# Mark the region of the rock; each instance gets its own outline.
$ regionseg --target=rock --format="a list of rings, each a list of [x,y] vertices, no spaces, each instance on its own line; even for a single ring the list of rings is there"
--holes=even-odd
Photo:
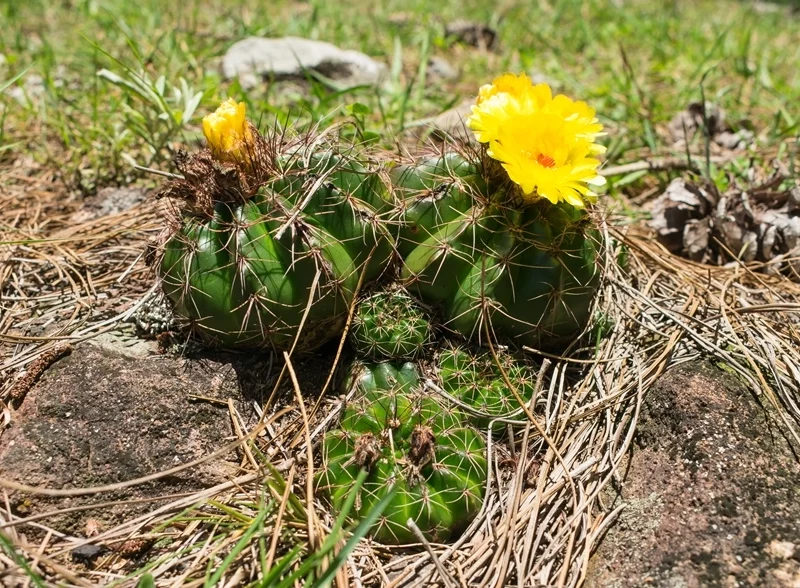
[[[109,215],[114,215],[122,213],[145,201],[147,196],[147,191],[141,188],[125,187],[107,187],[99,190],[93,195],[86,198],[83,207],[70,217],[72,222],[83,222]]]
[[[147,340],[131,335],[127,336],[120,332],[111,332],[98,335],[86,342],[87,345],[99,348],[109,354],[116,355],[133,359],[144,358],[155,355],[159,353],[159,348],[156,342],[151,340]]]
[[[243,416],[249,414],[242,402],[239,359],[197,359],[120,353],[108,341],[101,345],[79,345],[70,356],[54,364],[31,389],[0,444],[0,477],[47,488],[84,488],[125,481],[156,473],[210,454],[231,440],[232,432],[226,399],[235,399]],[[100,501],[133,499],[196,491],[225,481],[238,474],[238,460],[235,451],[225,457],[145,484],[95,496],[54,498],[12,491],[9,496],[12,509],[19,517]],[[81,537],[90,518],[104,529],[155,507],[151,504],[122,505],[55,516],[39,521],[61,532]],[[220,403],[192,400],[191,395],[220,399]],[[32,528],[22,528],[24,533],[42,532]]]
[[[45,80],[41,75],[34,73],[29,73],[23,77],[22,86],[14,85],[6,90],[6,94],[11,98],[17,101],[19,105],[26,107],[30,107],[38,103],[45,93],[46,89]]]
[[[146,199],[147,194],[146,190],[140,188],[122,187],[101,188],[93,200],[92,205],[95,210],[97,216],[114,215],[129,210]]]
[[[71,551],[71,556],[73,561],[83,563],[90,564],[107,550],[105,547],[91,544],[85,544],[76,548]]]
[[[485,24],[466,20],[456,20],[446,25],[445,30],[445,37],[451,38],[456,42],[461,43],[486,50],[491,50],[496,48],[497,40],[497,32],[491,27]]]
[[[329,79],[344,87],[351,87],[361,85],[379,85],[385,78],[387,71],[385,66],[360,52],[341,49],[329,43],[294,37],[274,38],[250,37],[237,42],[229,48],[222,60],[222,74],[227,79],[238,78],[243,88],[254,88],[261,79],[304,79],[310,71]]]
[[[651,226],[657,231],[659,241],[670,251],[674,253],[681,253],[684,248],[684,231],[689,221],[703,219],[709,214],[716,203],[715,199],[710,193],[699,186],[682,178],[676,178],[668,186],[665,192],[653,202],[650,209],[652,216]]]
[[[796,556],[800,538],[800,470],[790,447],[743,384],[734,377],[706,363],[698,362],[674,368],[662,376],[646,398],[638,425],[636,442],[627,462],[618,471],[626,476],[617,492],[609,491],[607,508],[626,507],[608,531],[592,559],[586,583],[589,587],[612,586],[797,586],[800,579],[800,559]]]
[[[406,11],[397,11],[389,14],[387,18],[387,25],[400,29],[406,28],[413,25],[417,17],[414,13]]]
[[[474,136],[472,132],[466,125],[467,119],[471,113],[471,108],[474,103],[474,99],[466,99],[456,106],[443,112],[432,120],[430,124],[431,130],[431,137],[436,140],[441,141],[472,142],[477,144]]]
[[[459,78],[459,71],[450,64],[446,59],[435,56],[429,58],[427,65],[427,69],[428,79],[431,81],[451,81]]]
[[[713,142],[725,149],[732,150],[740,150],[745,149],[754,141],[754,134],[746,128],[741,128],[735,131],[726,120],[726,113],[722,108],[710,102],[705,102],[705,109],[702,103],[694,102],[689,104],[685,110],[676,114],[667,125],[667,129],[675,147],[684,146],[691,141],[699,129],[703,129]]]

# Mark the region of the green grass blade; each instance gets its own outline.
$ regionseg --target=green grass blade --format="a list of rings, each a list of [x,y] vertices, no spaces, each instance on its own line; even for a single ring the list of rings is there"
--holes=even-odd
[[[11,539],[4,533],[0,530],[0,546],[17,565],[23,570],[30,581],[37,587],[44,588],[44,580],[30,568],[24,556],[19,553],[15,548]]]
[[[238,556],[249,544],[253,536],[258,532],[261,527],[262,523],[268,512],[267,508],[263,508],[250,525],[244,534],[211,577],[206,580],[205,587],[211,588],[217,585],[222,576],[228,568]]]
[[[316,585],[322,588],[327,588],[333,580],[338,569],[343,566],[350,554],[361,540],[366,536],[372,526],[383,512],[389,503],[394,498],[398,488],[394,485],[389,492],[380,500],[360,522],[353,531],[351,536],[344,546],[336,555],[330,565],[321,576]]]
[[[277,582],[286,569],[298,559],[300,553],[304,547],[304,545],[297,545],[287,554],[275,563],[266,576],[264,577],[259,585],[260,588],[271,588],[276,585]]]
[[[8,80],[4,82],[0,83],[0,93],[2,93],[10,87],[20,79],[27,73],[31,66],[28,66]]]

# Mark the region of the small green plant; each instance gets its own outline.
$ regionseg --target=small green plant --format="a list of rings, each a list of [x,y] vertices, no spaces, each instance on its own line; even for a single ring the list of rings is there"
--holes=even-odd
[[[44,579],[31,568],[27,559],[26,555],[21,554],[14,544],[13,540],[6,535],[1,529],[0,531],[0,548],[13,563],[17,565],[24,575],[27,582],[39,588],[44,588],[45,584]]]
[[[365,511],[351,531],[343,546],[337,550],[346,535],[343,530],[354,509],[368,476],[367,471],[361,471],[353,482],[331,530],[319,548],[301,560],[299,556],[299,551],[296,547],[280,560],[265,575],[258,585],[263,588],[292,588],[300,579],[305,579],[305,585],[312,584],[321,588],[326,588],[332,584],[336,573],[345,563],[348,557],[363,538],[367,536],[371,528],[396,497],[399,488],[393,486],[389,487],[380,500],[372,504],[369,510]],[[285,573],[294,564],[295,568],[292,574]]]
[[[5,136],[5,132],[4,130],[6,117],[8,114],[8,109],[3,109],[2,115],[0,118],[0,153],[11,149],[17,145],[17,143],[4,144]],[[15,84],[18,80],[22,79],[27,72],[29,68],[26,68],[9,78],[11,79],[0,82],[0,95],[4,93],[9,88]]]
[[[507,385],[507,381],[511,382],[520,398],[526,402],[530,401],[535,391],[536,375],[526,361],[516,359],[505,351],[498,352],[499,365],[492,354],[488,351],[474,350],[458,346],[447,346],[439,354],[436,360],[438,374],[443,390],[472,407],[480,414],[472,417],[472,423],[481,428],[486,428],[495,417],[512,417],[522,411],[517,398]],[[504,430],[507,426],[499,421],[495,425],[494,430]]]
[[[305,502],[293,494],[291,484],[269,462],[268,458],[254,444],[250,450],[265,466],[264,485],[258,493],[259,499],[247,493],[224,499],[220,498],[204,501],[157,525],[152,533],[163,533],[168,538],[188,524],[196,525],[198,534],[204,537],[204,545],[214,545],[221,558],[210,558],[206,564],[187,571],[187,581],[209,588],[221,585],[224,579],[241,572],[242,568],[257,578],[246,586],[270,588],[291,588],[299,583],[321,587],[329,586],[335,575],[395,495],[396,490],[389,487],[383,500],[373,505],[354,526],[347,526],[354,505],[366,479],[366,471],[357,477],[344,500],[343,507],[326,536],[317,545],[312,545],[306,534],[298,530],[306,527],[310,515]],[[160,548],[157,544],[150,549],[161,553],[139,569],[116,581],[110,582],[109,587],[128,586],[135,580],[137,588],[149,588],[155,585],[155,571],[174,558],[187,557],[195,561],[195,553],[201,544],[174,542],[168,539]]]
[[[144,69],[132,67],[112,57],[120,67],[121,74],[104,68],[97,72],[98,77],[122,90],[129,99],[121,103],[121,113],[125,128],[136,136],[143,144],[148,146],[150,154],[145,164],[149,166],[156,160],[164,156],[164,150],[170,142],[180,138],[191,123],[203,96],[203,92],[195,90],[185,78],[179,78],[176,84],[170,82],[163,74],[153,79]],[[127,156],[129,162],[135,164],[134,158]]]
[[[351,343],[359,355],[377,359],[412,359],[420,356],[432,340],[433,333],[431,324],[427,315],[405,291],[399,288],[392,288],[369,296],[359,303],[354,314],[350,336]]]
[[[465,425],[466,417],[457,409],[422,388],[418,369],[414,363],[396,364],[387,362],[378,364],[354,364],[345,389],[356,396],[345,409],[340,426],[326,434],[323,443],[323,469],[318,479],[318,487],[328,495],[336,512],[343,511],[354,482],[363,471],[369,473],[356,500],[353,515],[359,519],[386,499],[387,493],[395,486],[397,493],[388,503],[370,531],[376,541],[392,544],[416,543],[419,539],[406,523],[411,519],[428,540],[444,541],[465,528],[478,512],[482,501],[487,470],[486,449],[482,437],[473,429]]]

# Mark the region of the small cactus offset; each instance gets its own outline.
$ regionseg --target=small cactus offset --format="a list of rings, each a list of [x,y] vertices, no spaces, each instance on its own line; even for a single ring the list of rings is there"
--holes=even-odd
[[[601,128],[588,105],[558,95],[554,99],[545,85],[534,86],[526,76],[505,75],[482,89],[469,123],[483,149],[448,153],[421,159],[414,164],[393,169],[393,180],[404,201],[398,247],[404,262],[401,277],[406,286],[427,303],[438,306],[444,317],[444,326],[469,338],[484,340],[487,329],[492,335],[537,348],[560,348],[572,342],[588,323],[600,279],[600,235],[586,207],[597,198],[588,186],[604,181],[597,173],[598,160],[591,157],[603,149],[594,142]]]
[[[424,310],[402,288],[394,288],[375,293],[362,300],[358,305],[353,316],[350,337],[351,343],[359,355],[375,359],[413,359],[419,356],[432,340],[433,334],[432,326]]]
[[[523,401],[529,403],[535,391],[536,375],[525,361],[516,359],[506,352],[498,351],[499,364],[489,351],[473,351],[467,348],[456,346],[447,346],[439,354],[435,361],[442,389],[449,394],[475,409],[478,414],[472,417],[472,423],[481,428],[488,427],[494,418],[516,416],[516,420],[524,420],[525,415],[519,416],[521,409],[518,399],[509,388],[503,375],[503,371],[514,387],[516,392]],[[501,422],[496,422],[492,429],[501,431],[507,426]]]
[[[165,293],[172,303],[176,313],[207,341],[218,346],[311,350],[341,333],[360,280],[367,284],[380,276],[393,257],[393,242],[379,211],[388,208],[389,188],[380,175],[337,149],[336,141],[263,137],[244,117],[244,105],[229,101],[203,122],[209,148],[191,157],[181,153],[175,161],[184,178],[170,182],[162,194],[185,203],[166,236],[157,265]]]
[[[328,495],[336,512],[340,511],[362,467],[369,473],[354,506],[355,517],[359,517],[368,512],[395,485],[399,489],[372,530],[374,540],[388,544],[417,543],[417,537],[406,525],[411,518],[428,540],[442,542],[463,530],[476,515],[481,507],[487,472],[486,445],[477,431],[463,424],[466,416],[421,388],[419,371],[414,363],[387,363],[355,364],[348,379],[347,391],[355,394],[353,401],[348,404],[339,428],[329,431],[324,438],[322,471],[318,478],[318,487]]]

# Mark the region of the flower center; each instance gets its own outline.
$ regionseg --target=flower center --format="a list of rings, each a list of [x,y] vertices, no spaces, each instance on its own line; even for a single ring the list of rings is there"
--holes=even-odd
[[[555,167],[555,160],[551,156],[540,153],[536,159],[537,163],[547,168],[551,168]]]

